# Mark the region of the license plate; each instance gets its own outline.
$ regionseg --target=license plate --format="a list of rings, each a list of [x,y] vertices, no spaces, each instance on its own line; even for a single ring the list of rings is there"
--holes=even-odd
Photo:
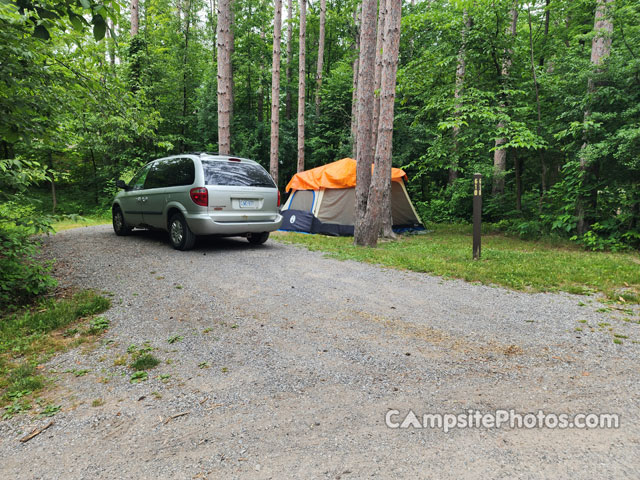
[[[257,201],[255,200],[239,200],[239,204],[240,208],[256,208],[257,205]]]

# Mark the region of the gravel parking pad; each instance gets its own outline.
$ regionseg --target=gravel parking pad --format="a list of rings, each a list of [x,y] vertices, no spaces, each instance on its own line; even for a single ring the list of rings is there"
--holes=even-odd
[[[61,287],[92,288],[110,295],[114,306],[104,314],[112,323],[94,349],[79,348],[56,356],[45,367],[50,376],[58,379],[50,397],[63,406],[49,429],[25,444],[18,439],[49,420],[23,415],[0,423],[0,478],[94,479],[363,478],[471,479],[476,478],[638,478],[640,469],[639,372],[640,312],[636,309],[629,323],[619,311],[597,311],[605,307],[592,298],[561,294],[528,294],[348,261],[329,260],[319,253],[271,240],[259,248],[242,239],[200,239],[192,252],[173,251],[162,233],[137,231],[130,237],[115,237],[109,225],[64,231],[45,240],[45,255],[58,260],[55,273]],[[555,413],[614,413],[620,415],[620,429],[480,428],[455,429],[390,428],[385,425],[386,412],[397,409],[400,422],[410,409],[420,416],[429,413],[493,412],[497,409]],[[130,383],[131,369],[121,361],[130,345],[140,346],[147,342],[161,362],[142,383]],[[78,378],[65,371],[84,368],[90,372]],[[622,345],[613,343],[614,333],[628,337]]]

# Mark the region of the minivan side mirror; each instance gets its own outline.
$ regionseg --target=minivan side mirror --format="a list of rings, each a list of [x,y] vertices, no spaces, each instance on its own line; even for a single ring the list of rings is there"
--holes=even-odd
[[[120,179],[116,181],[116,187],[119,188],[123,189],[126,191],[128,191],[130,189],[128,185],[125,181]]]

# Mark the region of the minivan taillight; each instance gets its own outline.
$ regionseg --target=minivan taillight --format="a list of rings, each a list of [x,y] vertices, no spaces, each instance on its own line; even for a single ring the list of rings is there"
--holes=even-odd
[[[190,196],[193,202],[198,205],[206,207],[208,204],[208,190],[203,187],[199,187],[190,189]]]
[[[280,207],[281,203],[281,195],[278,189],[277,203],[277,207]]]

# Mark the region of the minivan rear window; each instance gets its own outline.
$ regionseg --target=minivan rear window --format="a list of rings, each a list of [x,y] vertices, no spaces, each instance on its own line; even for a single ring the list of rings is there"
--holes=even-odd
[[[223,161],[202,161],[204,176],[206,185],[237,186],[251,186],[276,188],[276,187],[271,177],[265,169],[259,165],[251,163]]]
[[[188,185],[194,184],[195,170],[193,161],[189,158],[172,158],[158,161],[153,163],[145,182],[144,188],[146,189]]]

